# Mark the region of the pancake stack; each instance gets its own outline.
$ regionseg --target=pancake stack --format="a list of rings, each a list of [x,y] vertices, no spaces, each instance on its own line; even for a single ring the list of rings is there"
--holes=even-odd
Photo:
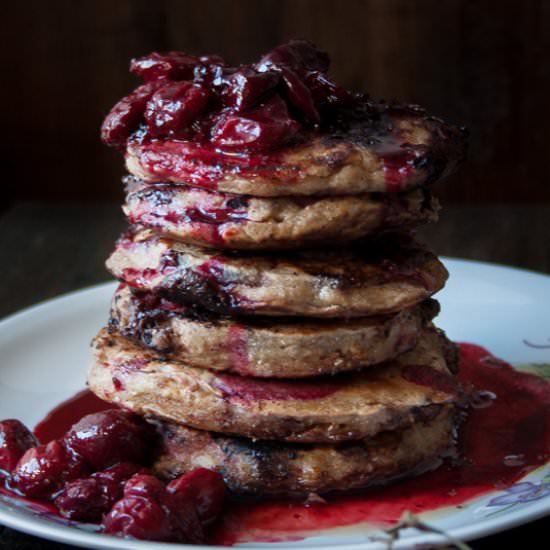
[[[455,346],[432,324],[439,305],[430,297],[443,287],[448,274],[436,256],[415,240],[414,227],[437,220],[439,205],[427,187],[451,172],[464,156],[464,137],[459,130],[425,114],[420,108],[375,102],[364,96],[352,96],[327,79],[324,55],[308,43],[296,41],[277,48],[254,65],[231,69],[217,58],[194,58],[175,52],[134,60],[132,66],[147,82],[113,108],[103,127],[103,140],[124,150],[128,171],[124,209],[130,225],[107,262],[108,270],[121,282],[113,298],[109,324],[94,340],[94,357],[88,378],[89,388],[101,398],[142,415],[157,426],[161,439],[155,473],[168,479],[199,466],[218,470],[235,493],[265,495],[303,495],[348,490],[382,483],[436,467],[453,443],[456,412],[463,391],[455,377],[457,361]],[[200,90],[208,69],[217,76],[210,82],[224,106],[209,107],[219,118],[210,129],[210,143],[196,122],[178,135],[158,128],[176,108],[165,109],[167,99],[177,96],[172,79],[183,78],[183,60],[194,64],[192,86]],[[225,98],[243,78],[249,87],[261,87],[261,97],[241,111]],[[311,124],[312,113],[294,95],[297,75],[308,84],[320,122]],[[311,79],[314,72],[331,83],[332,100],[323,102]],[[274,83],[266,92],[254,79],[268,72]],[[283,121],[273,105],[280,96],[289,104]],[[280,128],[297,133],[281,138]],[[277,137],[277,147],[265,144]]]

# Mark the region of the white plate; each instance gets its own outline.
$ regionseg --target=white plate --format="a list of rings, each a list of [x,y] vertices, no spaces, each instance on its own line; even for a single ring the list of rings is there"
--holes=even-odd
[[[64,296],[25,310],[0,322],[0,418],[17,417],[31,427],[53,407],[83,388],[85,373],[89,359],[89,343],[92,337],[106,321],[110,299],[116,284],[108,283]],[[525,346],[524,340],[539,344],[548,344],[550,336],[550,277],[526,271],[487,264],[450,259],[444,260],[451,274],[447,287],[438,296],[443,310],[437,322],[453,340],[479,343],[498,356],[515,364],[550,363],[550,349]],[[449,508],[430,517],[429,524],[464,540],[476,538],[518,525],[550,513],[550,463],[530,474],[523,480],[536,485],[519,487],[535,489],[536,499],[497,509],[485,505],[492,499],[506,493],[497,491],[471,501],[462,510]],[[166,544],[125,540],[101,535],[66,526],[33,514],[30,510],[0,500],[0,522],[16,529],[46,538],[90,548],[147,549],[174,547]],[[387,547],[369,538],[377,532],[364,529],[307,538],[299,542],[270,544],[250,543],[247,548],[283,547],[356,549],[368,550]],[[436,536],[407,529],[395,548],[411,548],[415,545],[442,541]]]

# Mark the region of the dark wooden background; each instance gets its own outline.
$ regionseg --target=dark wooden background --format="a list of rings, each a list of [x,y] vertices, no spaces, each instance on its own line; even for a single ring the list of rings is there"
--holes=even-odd
[[[129,58],[155,50],[180,49],[195,53],[217,52],[233,63],[248,61],[279,43],[295,36],[311,39],[333,55],[333,76],[352,89],[365,90],[375,96],[418,102],[451,121],[469,126],[472,132],[469,162],[440,191],[444,199],[456,201],[550,201],[550,2],[543,0],[444,0],[96,0],[89,2],[28,0],[24,2],[5,2],[2,7],[1,59],[3,84],[0,88],[3,122],[1,140],[5,207],[11,200],[120,200],[122,192],[118,180],[123,170],[120,156],[101,145],[97,134],[102,118],[113,103],[137,83],[127,71]]]

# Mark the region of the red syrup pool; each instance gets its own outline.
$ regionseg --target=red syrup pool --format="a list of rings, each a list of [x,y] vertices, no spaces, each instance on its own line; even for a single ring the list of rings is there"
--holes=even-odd
[[[479,390],[497,396],[470,410],[460,430],[459,447],[461,458],[458,464],[446,465],[413,479],[402,481],[394,485],[347,495],[326,497],[326,503],[309,505],[293,501],[232,502],[208,536],[211,544],[230,545],[240,542],[264,542],[299,540],[307,535],[334,528],[367,523],[373,526],[386,527],[398,521],[404,512],[421,513],[447,507],[459,507],[471,499],[489,492],[506,488],[530,471],[547,462],[550,454],[550,384],[535,376],[513,370],[508,364],[492,356],[484,348],[471,344],[460,344],[460,380],[473,384]],[[78,419],[85,414],[110,407],[85,390],[55,408],[35,427],[35,433],[42,442],[60,436]],[[48,503],[37,503],[36,511],[50,515],[53,511]]]

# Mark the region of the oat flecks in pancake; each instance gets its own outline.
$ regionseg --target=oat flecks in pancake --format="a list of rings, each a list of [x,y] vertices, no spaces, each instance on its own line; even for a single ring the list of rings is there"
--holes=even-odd
[[[437,220],[439,207],[437,199],[424,189],[398,195],[378,194],[362,194],[353,196],[325,197],[282,197],[268,198],[237,196],[186,186],[167,184],[148,185],[134,178],[126,178],[128,192],[123,209],[131,224],[144,226],[185,243],[223,249],[244,249],[255,250],[300,248],[311,246],[329,246],[334,243],[346,242],[372,234],[398,228],[413,228],[419,225]]]
[[[440,464],[440,457],[448,452],[453,445],[454,407],[446,406],[431,420],[418,422],[402,430],[382,433],[370,439],[333,446],[329,445],[304,445],[274,442],[256,441],[218,435],[167,422],[155,421],[161,437],[161,452],[153,467],[156,474],[166,479],[172,479],[197,467],[206,467],[221,472],[231,492],[238,494],[284,496],[293,495],[297,496],[334,491],[345,491],[388,482],[402,476],[416,475],[428,468],[434,468]]]
[[[443,287],[448,273],[436,256],[407,236],[399,235],[388,235],[337,249],[317,250],[258,255],[214,252],[160,237],[147,229],[123,235],[107,262],[107,267],[115,277],[136,289],[158,293],[179,303],[195,303],[213,311],[232,314],[342,318],[388,314],[420,303]]]
[[[450,371],[446,362],[444,337],[433,329],[424,333],[415,349],[386,364],[359,372],[309,380],[262,380],[196,368],[172,361],[130,342],[114,331],[102,330],[94,342],[94,357],[88,379],[89,388],[102,399],[120,405],[141,415],[155,416],[201,429],[259,439],[285,440],[299,442],[334,442],[371,437],[381,431],[397,429],[423,419],[430,419],[445,405],[456,402],[462,395],[461,387]]]
[[[414,347],[423,328],[438,312],[438,303],[432,300],[391,315],[344,320],[319,320],[299,318],[252,318],[230,319],[171,302],[149,293],[132,292],[127,285],[122,284],[113,296],[110,324],[124,336],[168,358],[194,366],[258,377],[295,378],[332,374],[371,366],[393,358]]]

